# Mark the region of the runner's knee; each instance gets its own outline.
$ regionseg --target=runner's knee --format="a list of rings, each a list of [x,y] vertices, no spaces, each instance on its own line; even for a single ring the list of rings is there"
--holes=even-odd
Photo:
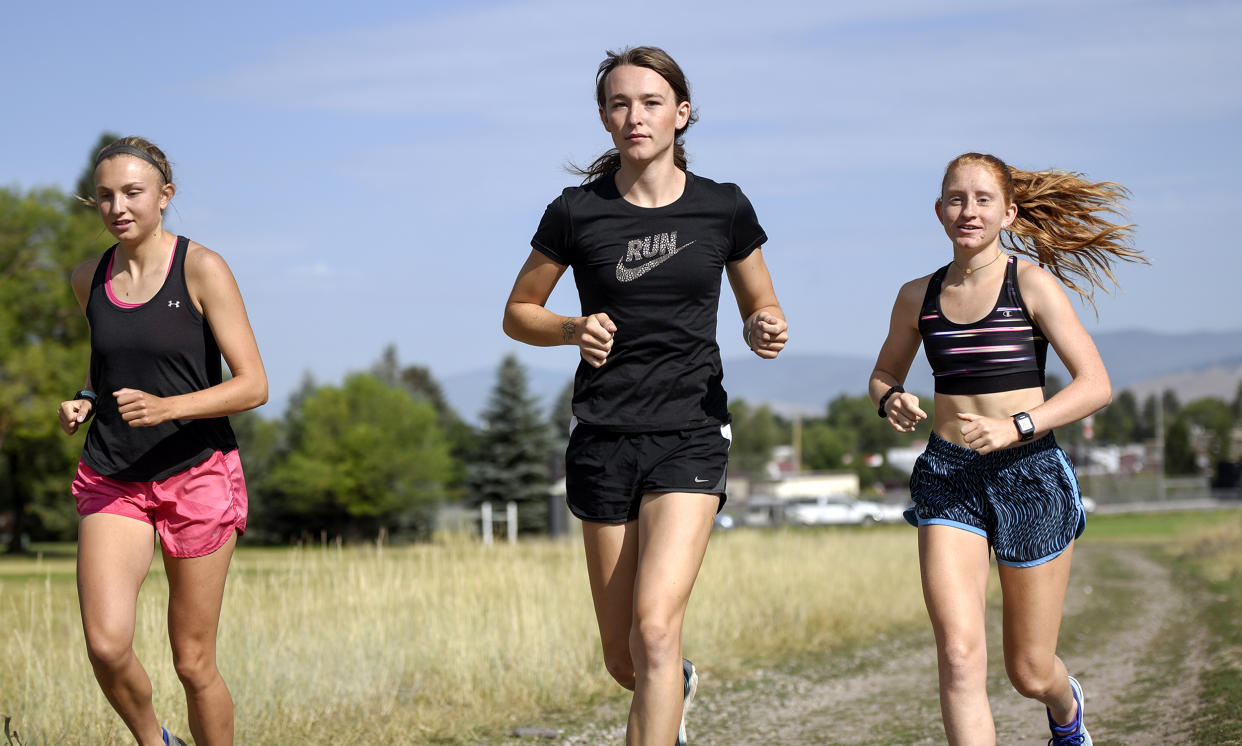
[[[666,619],[640,617],[631,629],[630,644],[631,653],[637,665],[650,667],[663,665],[675,660],[680,665],[681,651],[681,632],[679,624]]]
[[[133,656],[132,641],[128,636],[97,634],[87,636],[87,647],[88,657],[92,666],[98,670],[118,670],[124,667]]]
[[[1027,698],[1043,700],[1047,698],[1050,692],[1056,685],[1054,668],[1050,655],[1045,663],[1031,657],[1018,655],[1011,660],[1006,660],[1006,667],[1009,679],[1017,692]]]
[[[118,669],[127,664],[134,654],[132,649],[133,629],[127,625],[116,625],[98,621],[88,620],[84,627],[88,658],[95,669],[113,670]]]
[[[628,648],[622,652],[605,652],[605,665],[610,675],[623,687],[632,690],[635,685],[635,669]]]
[[[211,685],[219,677],[213,652],[209,647],[196,643],[175,643],[173,649],[174,667],[179,678],[187,690],[195,691],[204,689]]]
[[[942,676],[953,682],[965,682],[986,677],[986,649],[982,641],[974,640],[967,636],[959,636],[949,635],[940,646],[939,657]]]

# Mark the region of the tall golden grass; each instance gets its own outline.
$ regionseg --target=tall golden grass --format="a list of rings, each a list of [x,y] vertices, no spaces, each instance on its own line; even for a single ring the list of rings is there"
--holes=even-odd
[[[577,542],[530,541],[485,547],[469,539],[444,539],[431,544],[399,548],[376,546],[238,550],[229,579],[219,641],[219,664],[235,698],[238,744],[471,743],[519,726],[555,727],[583,722],[594,705],[627,697],[603,669],[581,547]],[[723,678],[753,665],[858,642],[895,628],[924,623],[913,531],[900,526],[861,530],[739,531],[714,536],[686,620],[685,650],[705,670]],[[70,559],[54,562],[0,563],[0,715],[10,715],[25,744],[124,744],[132,741],[96,686],[84,651]],[[157,560],[140,597],[136,649],[153,680],[158,715],[172,729],[186,735],[184,701],[172,667],[165,626],[166,585]]]

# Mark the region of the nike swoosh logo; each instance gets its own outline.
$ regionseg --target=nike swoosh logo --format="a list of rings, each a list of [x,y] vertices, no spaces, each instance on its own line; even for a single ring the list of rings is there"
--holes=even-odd
[[[695,476],[694,481],[697,483],[706,483],[710,480],[705,479],[701,479]]]
[[[684,245],[652,259],[635,267],[624,267],[624,258],[618,262],[616,269],[616,279],[621,282],[629,282],[639,278],[674,256],[695,242],[691,241]]]

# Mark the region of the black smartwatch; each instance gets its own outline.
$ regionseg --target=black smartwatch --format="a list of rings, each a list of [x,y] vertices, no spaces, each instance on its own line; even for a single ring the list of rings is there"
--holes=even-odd
[[[1036,430],[1033,422],[1029,414],[1025,412],[1021,412],[1012,416],[1013,421],[1018,432],[1021,441],[1028,441],[1033,440]]]
[[[888,390],[881,398],[878,405],[878,413],[879,417],[887,419],[887,415],[885,409],[887,402],[892,395],[896,393],[904,393],[905,391],[901,385],[895,385]]]

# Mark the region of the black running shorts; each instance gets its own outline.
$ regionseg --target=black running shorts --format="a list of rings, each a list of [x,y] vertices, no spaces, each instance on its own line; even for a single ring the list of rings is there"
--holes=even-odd
[[[731,433],[729,425],[715,425],[687,430],[651,433],[627,433],[613,431],[577,422],[572,428],[566,455],[566,485],[568,506],[575,516],[585,521],[616,524],[636,520],[643,494],[673,492],[719,494],[719,507],[726,503],[725,484]]]

